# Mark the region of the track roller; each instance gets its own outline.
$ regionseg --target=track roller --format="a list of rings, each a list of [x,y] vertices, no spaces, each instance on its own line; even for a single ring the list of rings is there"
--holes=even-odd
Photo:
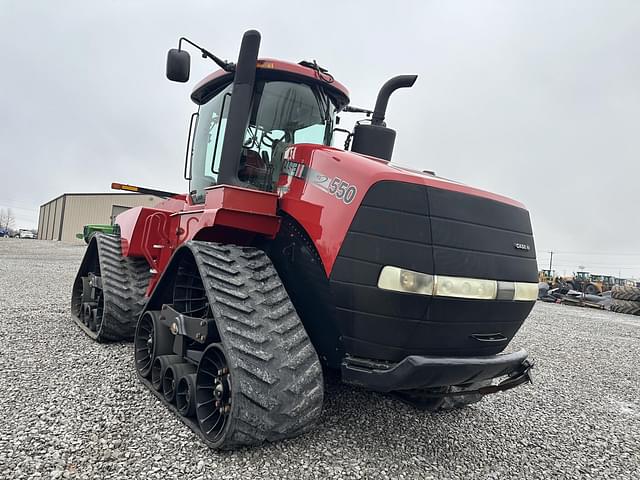
[[[176,364],[172,364],[167,367],[162,378],[162,389],[164,397],[167,402],[174,402],[176,395],[177,380],[186,375],[196,373],[196,368],[194,365],[187,363],[178,363]]]
[[[163,383],[163,378],[165,373],[168,366],[175,363],[182,363],[183,361],[181,356],[177,355],[162,355],[156,357],[152,363],[151,376],[151,383],[154,389],[158,391],[162,391]]]
[[[98,308],[94,308],[91,310],[91,314],[88,326],[94,333],[96,331],[98,322],[100,317]]]
[[[195,399],[196,385],[196,373],[180,377],[177,384],[175,398],[177,410],[179,414],[185,417],[194,417],[196,410],[196,403]]]
[[[83,302],[81,308],[81,314],[80,318],[83,324],[88,327],[91,321],[92,314],[92,310],[97,307],[97,302]]]
[[[162,325],[159,319],[159,312],[155,311],[146,311],[139,321],[136,330],[134,338],[135,360],[136,369],[142,377],[148,377],[151,372],[153,363],[157,356],[171,354],[174,337],[166,326]]]

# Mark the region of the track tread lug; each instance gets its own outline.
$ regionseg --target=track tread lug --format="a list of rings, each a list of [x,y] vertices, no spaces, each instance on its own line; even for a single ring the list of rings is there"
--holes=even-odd
[[[238,301],[224,297],[219,297],[216,302],[230,308],[236,312],[239,313],[251,314],[255,309],[249,305],[241,301]]]

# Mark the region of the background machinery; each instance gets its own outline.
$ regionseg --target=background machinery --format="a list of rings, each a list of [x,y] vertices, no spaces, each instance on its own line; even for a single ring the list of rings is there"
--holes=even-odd
[[[593,275],[585,271],[579,271],[570,276],[561,278],[560,283],[566,288],[592,295],[597,295],[603,291],[604,284],[602,276]]]
[[[556,288],[560,283],[560,277],[557,275],[555,270],[543,269],[539,271],[539,277],[537,281],[547,283],[549,286],[549,288]]]
[[[226,62],[183,37],[167,58],[167,77],[184,83],[189,77],[189,54],[181,47],[189,43],[221,68],[197,84],[190,98],[199,106],[191,121],[185,170],[189,194],[172,194],[153,208],[135,207],[117,216],[118,235],[93,235],[73,286],[71,312],[82,329],[96,341],[134,340],[136,369],[142,382],[213,448],[231,448],[291,437],[309,430],[321,413],[324,392],[323,369],[336,369],[344,382],[383,392],[394,392],[415,405],[432,410],[466,405],[490,394],[528,382],[531,365],[524,350],[501,354],[532,309],[538,292],[536,258],[529,215],[522,204],[502,196],[390,164],[396,133],[384,123],[389,96],[398,88],[412,87],[417,77],[408,74],[392,78],[381,89],[369,121],[359,121],[351,135],[351,152],[331,147],[338,112],[370,112],[349,105],[349,91],[315,61],[296,64],[272,59],[258,59],[259,32],[245,32],[236,64]]]
[[[99,232],[112,235],[116,233],[117,229],[114,225],[106,224],[88,224],[83,226],[83,232],[76,234],[76,238],[84,240],[88,244],[95,234]]]

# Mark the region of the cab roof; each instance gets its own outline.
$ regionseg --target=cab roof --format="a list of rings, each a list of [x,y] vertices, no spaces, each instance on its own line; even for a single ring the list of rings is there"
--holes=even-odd
[[[258,59],[256,74],[258,78],[272,78],[298,80],[308,83],[315,83],[323,87],[334,100],[339,110],[349,103],[349,90],[343,85],[334,79],[330,73],[315,63],[309,62],[294,63],[270,58]],[[191,98],[196,104],[201,105],[207,101],[222,87],[227,85],[233,78],[233,73],[220,69],[207,76],[196,85],[192,91]]]

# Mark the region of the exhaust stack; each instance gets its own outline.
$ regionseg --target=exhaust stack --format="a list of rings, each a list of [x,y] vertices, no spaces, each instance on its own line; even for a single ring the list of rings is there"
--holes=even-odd
[[[396,90],[400,88],[408,88],[413,86],[417,78],[417,75],[399,75],[388,80],[381,88],[378,94],[372,118],[371,124],[374,125],[385,126],[384,120],[390,95]]]
[[[352,151],[390,161],[392,156],[395,141],[396,131],[387,127],[384,121],[388,104],[389,98],[394,91],[400,88],[407,88],[413,86],[417,78],[417,75],[399,75],[388,80],[382,87],[379,92],[370,124],[359,124],[355,126],[353,136],[353,142]]]
[[[255,30],[249,30],[243,35],[238,61],[235,68],[235,74],[233,84],[233,93],[229,106],[228,121],[225,133],[217,184],[240,185],[244,184],[237,178],[245,132],[249,120],[256,73],[256,66],[261,37],[259,32]]]

